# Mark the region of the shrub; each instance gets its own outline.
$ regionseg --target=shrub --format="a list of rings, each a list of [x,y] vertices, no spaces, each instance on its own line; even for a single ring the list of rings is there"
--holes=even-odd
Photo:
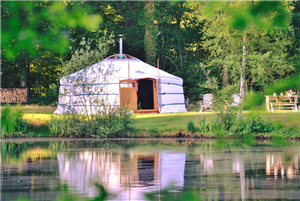
[[[193,122],[191,121],[189,121],[187,125],[187,129],[189,133],[190,132],[192,133],[196,132],[196,127],[195,127]]]
[[[202,132],[207,133],[209,131],[208,128],[206,120],[206,118],[202,118],[200,121],[200,130],[199,128],[200,132]]]
[[[268,118],[264,119],[260,116],[259,115],[255,115],[255,116],[251,118],[245,123],[241,120],[238,121],[234,123],[235,124],[231,127],[230,132],[231,133],[239,135],[242,135],[252,133],[263,133],[272,132],[274,129],[274,127],[270,122]]]
[[[229,112],[225,111],[227,112],[219,112],[221,113],[217,114],[219,123],[225,131],[231,130],[229,129],[234,125],[236,117],[236,114],[231,111]]]
[[[221,129],[220,128],[219,120],[215,117],[213,118],[208,121],[204,118],[200,120],[200,127],[199,131],[204,133],[213,132],[214,132]]]
[[[262,117],[258,115],[250,119],[249,124],[249,129],[251,132],[258,133],[263,133],[270,132],[274,130],[274,128],[270,122],[268,118],[264,119],[262,119]]]
[[[113,137],[127,137],[130,130],[130,125],[133,121],[132,115],[124,109],[116,108],[113,109],[111,108],[108,113],[104,112],[102,114],[89,116],[85,115],[74,115],[69,114],[59,115],[52,115],[50,123],[49,128],[52,134],[56,136],[84,137],[102,138]]]
[[[246,125],[241,119],[237,121],[232,125],[232,127],[230,129],[230,134],[242,135],[250,133],[249,132],[250,122],[246,122],[248,123]]]
[[[25,132],[27,127],[26,126],[25,122],[22,119],[23,114],[23,110],[19,107],[17,109],[13,110],[11,109],[9,105],[5,105],[3,109],[1,111],[1,137],[9,137],[16,133],[17,132]]]

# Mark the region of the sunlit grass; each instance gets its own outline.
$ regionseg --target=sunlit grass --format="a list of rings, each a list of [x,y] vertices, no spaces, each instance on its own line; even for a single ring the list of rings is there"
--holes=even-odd
[[[204,118],[208,121],[212,118],[218,113],[214,112],[186,112],[184,113],[153,113],[133,114],[133,118],[135,119],[134,127],[138,133],[169,133],[170,135],[174,135],[179,132],[186,132],[187,124],[192,121],[196,127],[200,127],[200,121]],[[277,110],[272,113],[265,111],[244,111],[244,121],[250,118],[255,114],[259,113],[263,118],[270,119],[271,123],[275,124],[276,129],[281,129],[290,127],[295,129],[300,128],[300,112],[295,112],[291,110]],[[27,106],[21,106],[24,112],[23,119],[29,124],[35,127],[46,126],[50,123],[52,115],[56,108],[51,106],[25,105]],[[16,105],[11,107],[17,107]],[[58,117],[61,115],[57,115]]]
[[[136,119],[143,118],[160,117],[179,116],[188,116],[199,115],[203,115],[216,114],[213,112],[207,112],[203,113],[195,112],[183,112],[185,113],[181,112],[183,113],[152,113],[138,114],[134,114],[134,118],[138,118]]]
[[[206,112],[202,113],[196,112],[188,112],[184,113],[156,113],[136,114],[132,115],[136,120],[138,127],[149,128],[155,126],[162,127],[162,124],[166,128],[179,128],[184,129],[187,123],[191,121],[197,124],[203,117],[208,118],[217,113],[213,112]],[[292,122],[296,125],[300,125],[300,112],[288,111],[274,111],[274,113],[264,112],[258,112],[264,116],[268,116],[271,120],[278,121],[282,120],[284,121],[288,120]],[[36,125],[47,124],[50,120],[52,114],[32,113],[32,111],[39,111],[39,109],[30,108],[30,110],[25,110],[24,113],[23,119],[29,123]],[[251,112],[245,110],[245,119]],[[51,111],[51,108],[45,108],[45,110]]]
[[[216,113],[210,112],[201,113],[197,112],[186,112],[188,113],[160,114],[154,114],[144,115],[138,114],[136,117],[135,126],[137,130],[143,131],[164,132],[170,132],[170,133],[174,132],[183,131],[185,130],[187,125],[189,121],[193,122],[197,127],[200,123],[200,120],[204,118],[210,119]]]
[[[25,113],[23,117],[23,121],[24,120],[28,123],[33,125],[36,126],[44,125],[50,122],[51,115],[49,114],[36,114],[32,113],[27,114]]]

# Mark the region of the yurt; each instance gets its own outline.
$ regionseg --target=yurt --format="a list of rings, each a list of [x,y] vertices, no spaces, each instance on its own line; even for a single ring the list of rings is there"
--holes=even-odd
[[[183,80],[179,77],[173,75],[150,65],[132,56],[122,53],[122,44],[120,41],[120,53],[108,57],[102,61],[91,66],[60,79],[59,102],[57,109],[54,113],[59,114],[69,113],[74,114],[99,114],[99,111],[106,110],[111,107],[126,107],[129,111],[137,113],[157,112],[162,113],[186,112],[185,102],[183,90]]]

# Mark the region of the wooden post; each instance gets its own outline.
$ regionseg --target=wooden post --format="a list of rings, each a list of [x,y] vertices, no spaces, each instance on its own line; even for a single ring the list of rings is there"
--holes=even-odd
[[[129,58],[128,61],[128,81],[130,78],[130,71]]]
[[[157,86],[158,90],[157,88],[158,94],[158,99],[157,97],[158,105],[158,110],[159,110],[161,102],[160,101],[160,97],[159,93],[161,93],[160,86],[160,74],[159,63],[159,59],[158,57],[157,61],[158,75]]]

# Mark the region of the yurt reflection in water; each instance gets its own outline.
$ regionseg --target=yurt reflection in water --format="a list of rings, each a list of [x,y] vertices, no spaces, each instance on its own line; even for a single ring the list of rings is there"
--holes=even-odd
[[[162,151],[154,153],[145,153],[138,151],[130,151],[125,154],[121,154],[109,151],[85,151],[70,154],[58,153],[59,171],[61,181],[66,184],[71,188],[89,197],[93,197],[97,196],[97,190],[95,184],[100,184],[117,200],[123,199],[136,200],[143,200],[143,194],[146,192],[150,192],[159,191],[170,186],[180,189],[182,189],[184,184],[184,171],[186,158],[185,153],[165,151]]]

